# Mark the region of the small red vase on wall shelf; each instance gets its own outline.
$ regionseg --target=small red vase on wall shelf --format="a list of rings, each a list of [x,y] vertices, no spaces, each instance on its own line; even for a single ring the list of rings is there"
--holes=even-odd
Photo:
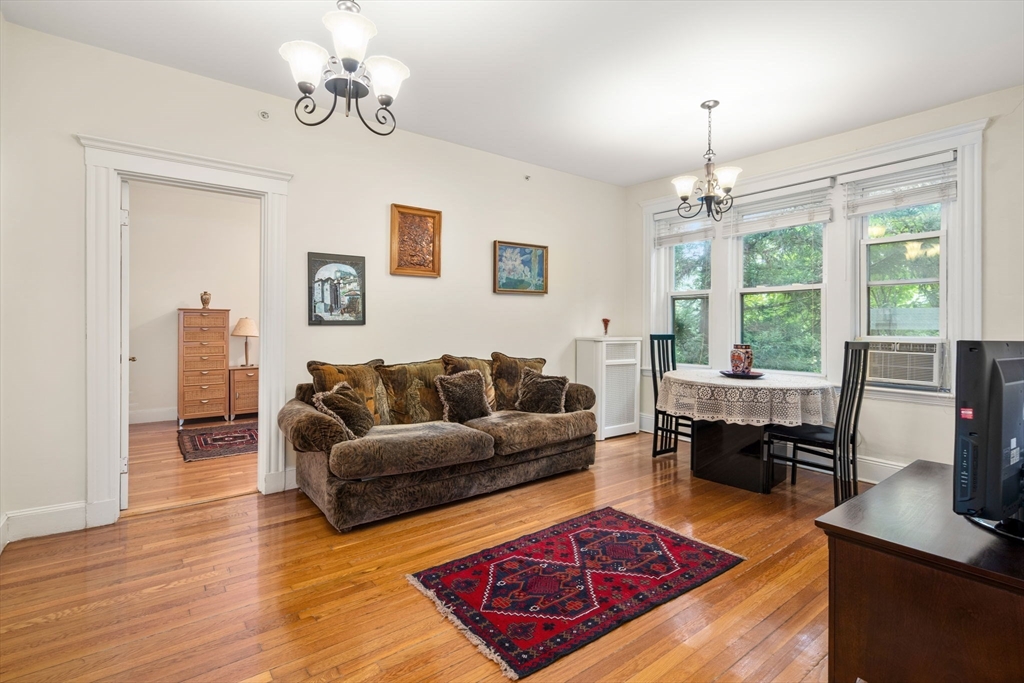
[[[610,321],[611,320],[607,318],[603,318],[602,321],[603,326],[604,330],[604,334],[607,335],[608,333],[608,329]]]

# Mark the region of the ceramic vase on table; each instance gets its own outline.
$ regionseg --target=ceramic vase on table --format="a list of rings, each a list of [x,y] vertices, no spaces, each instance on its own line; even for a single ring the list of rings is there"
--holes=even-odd
[[[750,374],[753,363],[753,354],[751,346],[747,344],[734,344],[733,348],[730,355],[731,367],[733,373],[744,374]]]

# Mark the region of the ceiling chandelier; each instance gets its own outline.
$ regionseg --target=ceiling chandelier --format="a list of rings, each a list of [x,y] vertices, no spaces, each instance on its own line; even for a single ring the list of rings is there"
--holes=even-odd
[[[373,22],[360,14],[360,5],[353,0],[337,0],[337,11],[328,12],[323,18],[323,23],[332,35],[335,54],[331,55],[316,43],[300,40],[288,42],[281,46],[279,53],[289,64],[293,78],[302,94],[295,104],[295,114],[300,123],[309,126],[320,125],[333,115],[340,98],[344,100],[345,116],[349,117],[353,99],[357,114],[368,130],[383,136],[391,134],[396,129],[396,120],[390,109],[404,80],[410,76],[409,69],[398,60],[385,56],[365,57],[368,41],[378,33]],[[322,76],[326,90],[334,95],[330,110],[319,120],[312,118],[317,106],[312,96],[320,82]],[[380,105],[373,117],[381,129],[371,125],[361,113],[360,100],[370,94],[371,86]]]
[[[721,221],[722,215],[732,209],[733,201],[731,193],[742,170],[737,167],[724,167],[716,169],[713,159],[715,155],[711,142],[711,111],[720,104],[716,99],[703,102],[700,106],[708,111],[708,148],[705,154],[705,177],[702,182],[697,176],[681,176],[671,179],[681,203],[677,208],[677,213],[684,218],[692,218],[698,215],[702,210],[706,210],[707,215],[716,221]],[[690,204],[691,196],[696,198],[695,206]]]

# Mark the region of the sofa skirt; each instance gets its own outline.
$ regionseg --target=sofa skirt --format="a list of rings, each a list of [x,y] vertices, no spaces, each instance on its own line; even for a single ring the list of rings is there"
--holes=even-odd
[[[560,473],[588,467],[595,462],[594,436],[584,438],[523,453],[499,456],[486,460],[412,474],[353,481],[340,479],[329,472],[327,455],[320,452],[296,452],[296,478],[298,486],[317,506],[337,530],[346,531],[355,526],[409,512],[491,492]]]

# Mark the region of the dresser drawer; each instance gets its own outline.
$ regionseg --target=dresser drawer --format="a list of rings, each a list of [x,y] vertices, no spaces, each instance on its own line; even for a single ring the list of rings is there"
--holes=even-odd
[[[191,418],[212,415],[220,416],[225,414],[226,401],[222,398],[220,399],[205,399],[197,401],[188,401],[183,404],[181,418]]]
[[[189,312],[183,314],[183,327],[188,328],[216,328],[214,327],[226,328],[228,323],[226,312]]]
[[[183,346],[183,355],[187,358],[192,357],[215,356],[222,356],[227,354],[226,345],[222,341],[218,342],[186,342]]]
[[[223,342],[225,329],[222,327],[202,327],[198,328],[187,328],[183,329],[183,342]]]
[[[183,371],[212,370],[222,370],[227,368],[226,356],[220,355],[218,356],[185,357],[183,360]]]
[[[225,384],[205,384],[185,387],[183,391],[184,401],[189,402],[210,399],[222,399],[226,397],[227,388]]]
[[[232,381],[236,383],[249,382],[254,382],[258,383],[259,379],[259,373],[258,368],[238,368],[230,370]]]
[[[203,371],[183,372],[183,385],[188,386],[201,385],[226,384],[227,378],[227,371],[207,370]]]

